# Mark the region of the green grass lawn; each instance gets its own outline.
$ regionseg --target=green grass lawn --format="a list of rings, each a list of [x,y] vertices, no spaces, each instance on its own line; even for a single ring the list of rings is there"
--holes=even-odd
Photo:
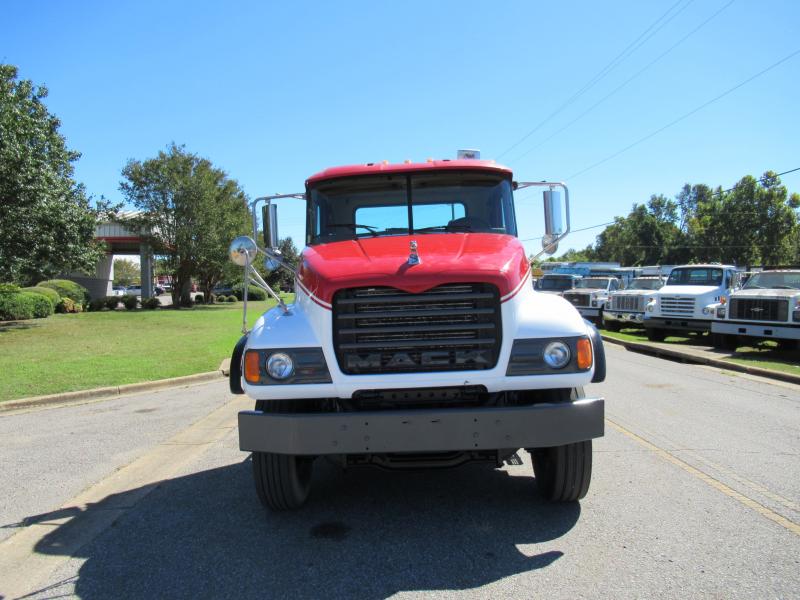
[[[127,311],[110,311],[76,314],[57,314],[48,318],[0,325],[0,401],[32,396],[155,380],[216,370],[224,358],[229,357],[234,345],[241,335],[241,302],[234,305],[216,305],[177,310],[170,309]],[[275,302],[249,302],[248,320],[251,324]]]
[[[724,360],[748,366],[764,368],[800,375],[800,350],[782,351],[777,348],[777,343],[772,341],[763,341],[754,346],[740,346],[732,356],[719,356]],[[648,343],[645,332],[641,329],[624,329],[619,332],[602,331],[603,335],[620,340]],[[686,345],[705,346],[712,349],[708,336],[697,336],[683,337],[667,337],[665,341],[673,343],[677,346]]]

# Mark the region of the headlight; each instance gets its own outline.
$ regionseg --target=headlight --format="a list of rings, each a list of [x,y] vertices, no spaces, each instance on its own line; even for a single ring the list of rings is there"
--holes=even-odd
[[[266,363],[267,372],[273,379],[282,380],[286,379],[294,373],[294,365],[293,361],[289,355],[284,353],[279,352],[270,355]]]
[[[793,311],[793,321],[796,322],[800,322],[800,306]]]
[[[569,363],[571,355],[569,347],[564,343],[560,341],[555,341],[548,344],[543,351],[543,359],[547,365],[554,369],[560,369],[564,367]]]
[[[722,306],[718,307],[716,311],[716,316],[721,319],[726,317],[726,308],[723,304]]]
[[[711,309],[708,307],[704,307],[702,310],[702,314],[704,315],[708,315],[710,313]]]
[[[591,306],[593,307],[597,307],[598,305],[598,301],[593,299],[591,302]]]

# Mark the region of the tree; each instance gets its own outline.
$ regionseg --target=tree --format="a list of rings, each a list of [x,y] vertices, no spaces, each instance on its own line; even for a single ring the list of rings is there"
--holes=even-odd
[[[114,276],[114,284],[127,287],[141,280],[141,272],[140,265],[133,261],[128,259],[115,259],[113,264]]]
[[[210,290],[224,273],[228,245],[233,238],[248,230],[246,197],[236,181],[229,179],[225,172],[213,166],[210,161],[188,152],[184,148],[173,143],[156,157],[142,161],[130,160],[123,170],[120,189],[128,202],[141,211],[127,223],[139,228],[143,238],[163,260],[173,278],[172,295],[174,304],[190,305],[192,276],[197,276],[206,292],[205,298],[210,298]]]
[[[71,271],[93,272],[97,261],[104,255],[104,249],[94,238],[97,220],[107,207],[104,203],[93,210],[82,186],[73,180],[73,164],[80,157],[79,153],[67,148],[65,138],[59,133],[60,121],[49,112],[43,101],[48,92],[45,86],[35,86],[30,80],[18,80],[16,67],[0,63],[0,280],[28,284]]]
[[[800,204],[800,198],[795,194],[790,195],[774,172],[768,171],[758,180],[750,176],[743,177],[731,190],[725,191],[720,189],[696,201],[694,216],[688,220],[688,229],[694,256],[698,261],[717,261],[742,265],[778,265],[790,263],[794,260],[797,250],[796,244],[798,225],[798,217],[795,211]]]

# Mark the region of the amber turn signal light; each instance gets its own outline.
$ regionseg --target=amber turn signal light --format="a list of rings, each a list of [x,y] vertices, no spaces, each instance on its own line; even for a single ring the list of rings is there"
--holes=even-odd
[[[593,358],[591,341],[587,338],[582,338],[577,341],[577,364],[578,368],[583,370],[591,368],[593,362]]]
[[[244,359],[244,377],[247,382],[252,384],[256,384],[260,382],[260,376],[259,359],[260,357],[259,352],[250,350],[246,352]]]

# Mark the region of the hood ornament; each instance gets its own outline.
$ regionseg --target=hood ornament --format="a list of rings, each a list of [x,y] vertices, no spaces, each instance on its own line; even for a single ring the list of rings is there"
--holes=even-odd
[[[413,239],[410,243],[410,254],[408,259],[407,264],[411,266],[420,264],[421,260],[417,252],[417,241]]]

